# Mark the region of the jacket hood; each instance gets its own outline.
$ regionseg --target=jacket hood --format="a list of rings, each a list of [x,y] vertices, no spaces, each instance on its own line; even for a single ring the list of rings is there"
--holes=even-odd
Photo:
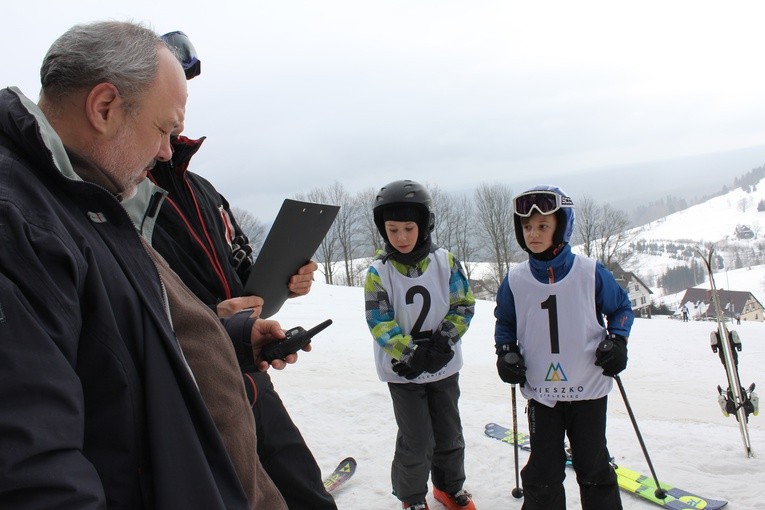
[[[37,166],[44,168],[54,166],[62,176],[72,180],[83,181],[80,177],[75,173],[62,141],[38,106],[30,100],[16,87],[8,87],[0,91],[0,133],[4,134],[13,143],[18,146],[27,158]],[[39,143],[47,148],[47,153],[42,153],[39,149]]]

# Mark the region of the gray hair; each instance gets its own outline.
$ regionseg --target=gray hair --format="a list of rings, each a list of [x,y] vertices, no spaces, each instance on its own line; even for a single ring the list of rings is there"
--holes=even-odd
[[[166,45],[155,32],[139,24],[128,22],[106,21],[73,26],[55,41],[46,54],[40,72],[42,88],[41,95],[54,102],[75,91],[88,90],[100,83],[107,82],[115,86],[125,101],[125,110],[132,111],[138,108],[141,95],[156,78],[159,66],[158,48]]]

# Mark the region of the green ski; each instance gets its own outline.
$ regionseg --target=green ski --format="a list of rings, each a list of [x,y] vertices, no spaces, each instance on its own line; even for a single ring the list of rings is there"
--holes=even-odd
[[[652,478],[641,474],[635,471],[619,466],[612,462],[620,488],[625,491],[634,494],[665,508],[676,510],[717,510],[726,506],[728,501],[705,498],[665,483],[661,483],[661,487],[667,492],[667,497],[662,500],[655,496],[656,485]],[[488,423],[485,427],[485,435],[511,445],[514,445],[513,430],[494,423]],[[521,449],[531,451],[530,437],[526,434],[518,432],[518,444]],[[568,463],[570,466],[570,456],[567,452]]]

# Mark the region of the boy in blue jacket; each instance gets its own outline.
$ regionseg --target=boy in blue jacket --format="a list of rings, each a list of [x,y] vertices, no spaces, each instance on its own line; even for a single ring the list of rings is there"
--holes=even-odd
[[[526,399],[532,452],[521,474],[525,498],[522,510],[563,510],[566,502],[563,484],[566,462],[564,435],[568,436],[583,510],[618,510],[622,508],[616,476],[609,462],[610,458],[606,443],[607,396],[613,385],[612,377],[625,369],[627,361],[627,340],[634,317],[628,296],[605,267],[595,260],[572,253],[569,242],[574,226],[574,208],[572,200],[559,187],[537,186],[513,198],[515,233],[520,246],[529,254],[529,260],[510,269],[498,290],[496,309],[495,343],[499,376],[505,383],[521,385],[521,392]],[[613,348],[607,352],[597,351],[599,344],[607,338],[613,341]],[[513,365],[505,362],[505,355],[512,352],[519,354],[519,361]]]

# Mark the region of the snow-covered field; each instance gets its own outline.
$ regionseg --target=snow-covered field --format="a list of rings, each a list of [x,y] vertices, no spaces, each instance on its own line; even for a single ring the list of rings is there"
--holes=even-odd
[[[636,320],[630,340],[629,365],[621,377],[659,479],[707,497],[728,500],[729,510],[756,510],[765,508],[765,416],[750,417],[749,429],[756,458],[746,458],[736,418],[723,416],[716,401],[716,385],[725,385],[724,367],[709,347],[709,334],[715,324],[657,318]],[[377,379],[373,363],[371,339],[364,320],[362,289],[331,286],[316,282],[309,296],[289,300],[275,317],[284,327],[301,326],[308,328],[330,317],[335,323],[314,339],[313,350],[283,371],[272,371],[273,382],[326,474],[345,456],[352,455],[359,461],[356,476],[335,494],[339,508],[379,510],[401,508],[396,498],[390,494],[390,463],[393,455],[396,427],[386,385]],[[479,510],[520,509],[521,503],[510,495],[514,482],[513,448],[483,435],[487,421],[511,425],[510,386],[501,382],[496,374],[493,346],[493,302],[479,301],[473,323],[464,340],[465,366],[461,372],[462,395],[460,405],[466,444],[467,485]],[[610,399],[608,434],[610,451],[620,465],[650,474],[616,385]],[[743,341],[740,368],[742,383],[759,382],[765,389],[765,323],[744,323],[735,327]],[[581,508],[574,473],[569,469],[566,484],[568,509]],[[640,498],[622,492],[625,510],[659,508]],[[519,396],[519,423],[525,425],[524,400]],[[444,508],[430,496],[430,509]],[[521,451],[521,467],[528,457]]]

